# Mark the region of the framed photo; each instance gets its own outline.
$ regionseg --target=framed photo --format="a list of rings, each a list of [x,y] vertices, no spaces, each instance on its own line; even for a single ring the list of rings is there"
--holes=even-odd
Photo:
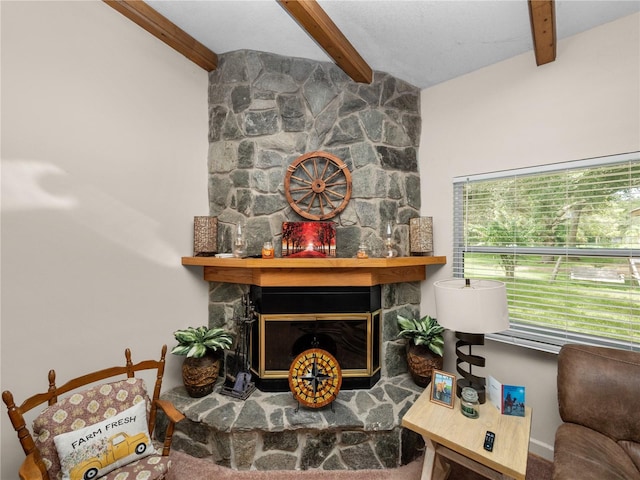
[[[432,373],[430,401],[445,406],[449,408],[453,408],[456,388],[456,379],[454,375],[449,373],[434,369]]]
[[[281,253],[282,257],[297,258],[295,257],[312,258],[336,257],[336,224],[332,222],[303,221],[305,222],[283,222],[282,227],[282,246]]]

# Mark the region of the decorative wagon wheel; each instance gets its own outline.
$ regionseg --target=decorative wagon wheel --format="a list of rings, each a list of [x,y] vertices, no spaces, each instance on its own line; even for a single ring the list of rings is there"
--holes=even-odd
[[[284,188],[286,197],[289,204],[299,215],[311,220],[324,220],[334,217],[345,209],[350,199],[352,188],[351,174],[346,164],[336,156],[323,151],[316,151],[299,156],[287,169],[284,181]]]

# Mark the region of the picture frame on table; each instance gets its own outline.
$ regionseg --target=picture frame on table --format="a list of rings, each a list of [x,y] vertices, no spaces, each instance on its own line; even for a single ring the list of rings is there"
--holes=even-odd
[[[439,370],[434,369],[432,373],[430,400],[432,402],[453,409],[456,389],[456,378],[453,374]]]

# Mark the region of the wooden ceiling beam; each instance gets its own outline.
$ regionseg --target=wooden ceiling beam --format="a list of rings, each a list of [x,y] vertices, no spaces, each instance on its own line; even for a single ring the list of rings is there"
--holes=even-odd
[[[314,0],[277,0],[281,5],[320,45],[342,70],[356,82],[365,83],[371,83],[373,79],[373,71],[318,3]]]
[[[217,69],[218,59],[217,55],[148,5],[144,2],[139,0],[102,0],[107,4],[174,49],[207,71],[211,71]]]
[[[538,66],[555,61],[556,56],[556,38],[555,9],[554,0],[528,0],[531,25],[536,62]]]

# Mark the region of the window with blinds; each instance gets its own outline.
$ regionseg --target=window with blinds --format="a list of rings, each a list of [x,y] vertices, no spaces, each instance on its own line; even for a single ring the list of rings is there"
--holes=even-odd
[[[616,156],[454,179],[454,277],[497,279],[506,283],[511,325],[510,330],[487,337],[553,352],[565,343],[584,343],[640,351],[640,152]]]

